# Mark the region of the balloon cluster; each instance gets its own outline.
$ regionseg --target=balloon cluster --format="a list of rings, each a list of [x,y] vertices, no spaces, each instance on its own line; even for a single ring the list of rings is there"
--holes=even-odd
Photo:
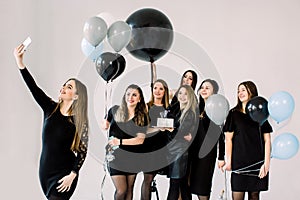
[[[83,29],[84,37],[81,43],[81,48],[84,54],[93,61],[96,65],[96,69],[98,73],[104,80],[108,82],[113,80],[122,74],[125,69],[126,63],[125,59],[122,55],[118,53],[128,44],[131,37],[131,29],[129,25],[125,22],[121,21],[117,21],[110,25],[109,29],[104,19],[98,16],[93,16],[86,21]],[[115,52],[104,52],[104,40],[106,36],[108,42]]]
[[[249,100],[246,106],[246,112],[251,118],[253,120],[257,122],[261,125],[270,117],[277,122],[277,124],[281,123],[286,120],[290,118],[294,110],[295,105],[293,97],[288,92],[284,91],[280,91],[275,93],[269,98],[269,102],[264,98],[260,96],[257,96]],[[299,146],[299,142],[296,136],[291,133],[283,133],[274,138],[272,145],[272,157],[279,159],[288,159],[294,156],[298,152]]]
[[[128,17],[126,21],[117,21],[113,23],[108,27],[106,21],[99,16],[100,15],[91,17],[85,22],[83,30],[84,36],[81,43],[81,48],[84,54],[94,62],[95,62],[97,72],[107,82],[112,81],[122,74],[125,69],[126,63],[125,59],[119,52],[126,47],[127,50],[131,55],[140,60],[153,62],[165,55],[170,48],[173,41],[173,28],[169,19],[161,12],[155,9],[149,8],[144,8],[134,12]],[[109,52],[104,50],[104,40],[106,37],[109,44],[115,52]]]

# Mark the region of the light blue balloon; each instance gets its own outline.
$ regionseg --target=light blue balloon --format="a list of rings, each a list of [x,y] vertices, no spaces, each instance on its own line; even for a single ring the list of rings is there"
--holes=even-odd
[[[278,123],[279,123],[289,118],[292,114],[294,110],[295,104],[293,97],[288,92],[282,91],[278,91],[280,92],[277,92],[271,96],[268,102],[268,108],[270,116]]]
[[[282,133],[275,138],[272,144],[272,157],[275,158],[279,159],[284,160],[291,158],[297,154],[299,147],[299,142],[296,136],[290,133]]]
[[[97,46],[95,47],[91,44],[84,38],[83,38],[81,42],[81,49],[85,56],[86,56],[94,62],[95,62],[98,57],[103,53],[103,43],[101,43]]]

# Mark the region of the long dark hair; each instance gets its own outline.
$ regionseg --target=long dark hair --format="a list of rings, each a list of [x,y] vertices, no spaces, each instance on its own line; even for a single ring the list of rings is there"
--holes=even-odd
[[[123,122],[128,121],[129,117],[129,115],[126,100],[126,93],[128,89],[136,89],[138,92],[140,96],[140,102],[138,102],[135,108],[135,124],[139,126],[143,126],[147,125],[149,121],[148,117],[147,110],[144,98],[143,93],[140,87],[134,84],[132,84],[127,87],[123,96],[121,104],[115,114],[115,118],[117,122]]]
[[[239,84],[237,90],[242,85],[244,85],[246,89],[249,96],[248,95],[248,99],[250,99],[256,96],[258,96],[258,91],[256,85],[251,81],[245,81]],[[243,111],[243,108],[242,103],[239,99],[239,97],[237,97],[237,105],[233,108],[241,112]]]
[[[197,83],[197,73],[195,71],[191,70],[186,70],[183,74],[181,78],[180,86],[179,87],[183,84],[183,80],[185,76],[188,72],[192,73],[193,79],[191,86],[193,89],[194,90],[195,90]]]

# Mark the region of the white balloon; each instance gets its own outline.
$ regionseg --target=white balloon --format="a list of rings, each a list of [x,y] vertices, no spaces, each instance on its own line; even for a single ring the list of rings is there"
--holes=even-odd
[[[116,21],[110,26],[107,33],[108,41],[112,48],[117,52],[121,51],[125,46],[127,46],[131,39],[131,28],[126,22],[122,21]]]
[[[214,94],[209,97],[208,98],[205,103],[205,110],[207,115],[214,123],[218,125],[222,125],[224,122],[228,114],[229,110],[229,103],[228,101],[223,95],[219,94]]]
[[[111,14],[107,12],[103,12],[99,14],[96,16],[101,18],[106,22],[107,26],[108,27],[109,27],[116,21],[115,17]]]
[[[83,30],[84,36],[87,41],[95,47],[106,37],[107,31],[107,25],[105,21],[101,18],[96,16],[90,18],[85,22]]]

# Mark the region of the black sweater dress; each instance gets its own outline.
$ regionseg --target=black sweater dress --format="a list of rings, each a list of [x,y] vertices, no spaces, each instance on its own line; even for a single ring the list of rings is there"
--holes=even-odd
[[[63,116],[58,108],[55,112],[53,112],[57,105],[57,103],[52,100],[37,86],[33,78],[26,68],[21,70],[20,69],[23,78],[37,103],[39,104],[43,111],[44,116],[43,120],[42,137],[42,150],[40,158],[39,173],[40,184],[46,197],[49,198],[51,194],[57,196],[69,199],[72,195],[77,184],[80,169],[85,160],[87,152],[88,132],[87,125],[83,130],[82,136],[79,148],[80,148],[80,152],[74,152],[70,149],[75,135],[75,126],[73,122],[73,118],[70,116]],[[59,184],[58,181],[65,176],[68,175],[72,170],[78,174],[73,181],[71,188],[68,192],[57,192],[56,188]]]

